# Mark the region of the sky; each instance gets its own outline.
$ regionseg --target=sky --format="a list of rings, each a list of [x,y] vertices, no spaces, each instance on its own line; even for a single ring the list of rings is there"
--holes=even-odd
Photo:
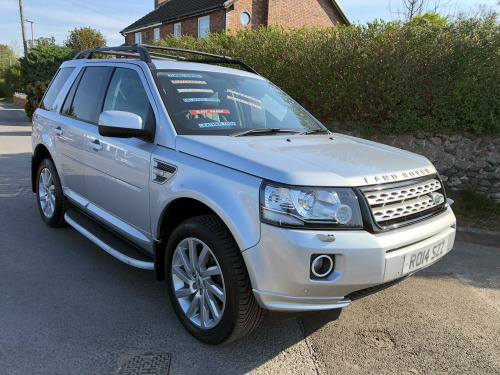
[[[106,37],[109,46],[122,44],[124,39],[119,32],[123,29],[154,9],[154,0],[23,0],[24,18],[33,21],[34,38],[54,36],[57,44],[63,45],[70,31],[77,27],[84,27],[89,26],[100,31]],[[394,12],[403,0],[338,0],[350,20],[355,23],[364,23],[379,19],[390,20],[398,17],[388,9],[391,2],[391,8]],[[19,0],[0,0],[0,44],[17,46],[18,52],[22,51],[22,37],[19,7]],[[440,0],[449,4],[443,12],[450,14],[468,10],[479,5],[484,5],[499,10],[500,7],[496,6],[497,0]],[[31,39],[31,23],[25,23],[27,39]],[[429,0],[432,4],[435,0]]]

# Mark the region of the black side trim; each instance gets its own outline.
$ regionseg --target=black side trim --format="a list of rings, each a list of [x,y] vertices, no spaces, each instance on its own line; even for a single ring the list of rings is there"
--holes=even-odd
[[[409,276],[405,276],[403,277],[395,280],[382,284],[353,292],[346,296],[344,297],[349,299],[352,301],[365,297],[390,287],[397,284],[407,278]]]

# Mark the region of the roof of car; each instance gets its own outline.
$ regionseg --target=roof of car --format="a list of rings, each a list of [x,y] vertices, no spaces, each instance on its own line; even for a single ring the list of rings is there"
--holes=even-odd
[[[184,70],[206,72],[217,72],[251,77],[259,79],[264,79],[263,77],[246,71],[217,65],[189,62],[170,60],[158,60],[154,59],[153,62],[155,69],[164,70]],[[80,66],[85,64],[89,65],[100,64],[110,65],[119,64],[132,64],[142,66],[147,64],[137,59],[86,59],[70,60],[63,63],[63,66]]]

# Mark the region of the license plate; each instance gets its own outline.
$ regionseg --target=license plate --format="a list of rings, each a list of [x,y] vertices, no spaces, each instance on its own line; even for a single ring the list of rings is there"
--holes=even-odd
[[[434,262],[442,257],[446,254],[448,248],[447,245],[448,239],[446,238],[428,247],[414,251],[405,255],[403,269],[403,274],[406,274],[415,271],[428,265]]]

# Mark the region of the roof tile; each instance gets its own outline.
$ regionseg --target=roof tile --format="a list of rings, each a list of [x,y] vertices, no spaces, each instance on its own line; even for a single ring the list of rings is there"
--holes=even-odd
[[[128,31],[157,23],[174,20],[186,16],[197,13],[214,9],[223,6],[226,1],[220,0],[170,0],[163,3],[156,9],[146,15],[130,25],[120,32],[126,32]]]

